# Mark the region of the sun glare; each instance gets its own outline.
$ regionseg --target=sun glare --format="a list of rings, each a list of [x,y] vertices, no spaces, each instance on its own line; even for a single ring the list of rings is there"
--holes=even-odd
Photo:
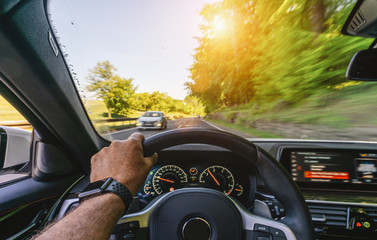
[[[227,24],[224,18],[220,16],[217,16],[214,18],[213,25],[215,32],[220,33],[225,32],[227,28]]]

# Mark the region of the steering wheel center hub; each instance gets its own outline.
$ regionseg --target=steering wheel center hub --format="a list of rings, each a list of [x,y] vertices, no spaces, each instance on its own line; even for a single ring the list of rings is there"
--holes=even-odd
[[[221,192],[210,189],[198,188],[189,188],[187,189],[179,189],[173,192],[168,193],[157,203],[149,221],[150,227],[150,239],[163,240],[171,239],[198,240],[207,240],[211,239],[224,240],[232,239],[237,240],[242,240],[243,221],[239,211],[230,198]]]
[[[205,219],[198,217],[194,217],[196,218],[192,218],[185,223],[182,229],[182,235],[184,240],[209,240],[211,235],[211,227],[209,223]]]

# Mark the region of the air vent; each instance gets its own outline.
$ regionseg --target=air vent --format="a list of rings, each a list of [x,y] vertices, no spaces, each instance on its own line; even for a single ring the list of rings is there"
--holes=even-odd
[[[371,218],[376,225],[377,223],[377,207],[364,207],[364,210],[367,216]]]
[[[345,206],[320,203],[308,203],[309,210],[311,214],[313,223],[316,227],[325,227],[323,226],[332,227],[337,227],[346,228],[347,222],[347,207]]]
[[[362,14],[361,13],[360,9],[355,15],[351,21],[349,25],[352,29],[352,30],[356,32],[356,31],[366,23],[366,21]]]

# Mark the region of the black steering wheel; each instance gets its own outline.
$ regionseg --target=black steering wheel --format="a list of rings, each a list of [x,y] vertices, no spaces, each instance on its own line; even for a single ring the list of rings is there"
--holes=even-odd
[[[312,226],[310,214],[301,193],[291,178],[278,162],[266,152],[243,138],[222,131],[196,128],[186,128],[167,131],[146,139],[143,144],[145,156],[169,147],[183,144],[196,143],[209,144],[227,149],[241,156],[249,161],[256,167],[272,194],[282,203],[286,210],[286,217],[281,221],[272,220],[252,214],[246,210],[232,198],[218,191],[202,188],[190,188],[180,189],[162,195],[150,203],[143,211],[123,216],[118,223],[125,223],[138,220],[140,227],[149,227],[149,239],[185,239],[189,240],[214,239],[238,240],[245,239],[269,239],[271,235],[276,240],[290,239],[309,240],[314,239],[314,231]]]

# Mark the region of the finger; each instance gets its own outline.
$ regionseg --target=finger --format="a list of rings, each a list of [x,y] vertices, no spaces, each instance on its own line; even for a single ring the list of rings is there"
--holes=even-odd
[[[128,140],[131,140],[132,139],[137,141],[141,143],[143,142],[145,138],[144,135],[138,132],[136,132],[134,133],[128,137]]]
[[[145,158],[146,161],[150,163],[151,163],[152,167],[155,163],[156,164],[158,158],[158,154],[156,153],[154,153],[154,154]]]

